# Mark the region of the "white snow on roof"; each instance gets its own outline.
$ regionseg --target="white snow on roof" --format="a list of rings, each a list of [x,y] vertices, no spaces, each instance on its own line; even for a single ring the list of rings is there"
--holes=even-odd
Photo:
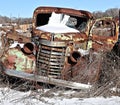
[[[61,24],[51,25],[52,24],[48,25],[50,24],[42,26],[35,28],[46,32],[57,33],[63,33],[76,32],[76,33],[79,32],[79,31],[73,28],[71,28],[65,25]]]

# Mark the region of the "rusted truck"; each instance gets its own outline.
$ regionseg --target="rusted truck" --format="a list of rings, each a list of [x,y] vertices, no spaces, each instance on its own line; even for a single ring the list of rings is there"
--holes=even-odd
[[[116,21],[112,18],[110,17],[106,17],[99,19],[94,19],[93,15],[89,11],[81,10],[77,10],[68,8],[52,7],[39,7],[34,10],[33,17],[33,21],[31,35],[32,33],[31,40],[31,41],[35,43],[36,47],[36,70],[35,74],[21,73],[17,73],[17,71],[8,70],[4,70],[6,74],[35,81],[47,83],[56,85],[61,86],[78,89],[82,87],[77,83],[92,83],[98,80],[99,79],[100,67],[101,60],[97,58],[100,55],[96,53],[102,51],[110,51],[118,39],[118,25]]]

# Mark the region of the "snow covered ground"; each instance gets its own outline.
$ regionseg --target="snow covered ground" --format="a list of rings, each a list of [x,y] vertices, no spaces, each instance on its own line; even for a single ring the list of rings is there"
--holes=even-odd
[[[91,98],[93,97],[89,98],[82,98],[66,97],[72,94],[73,93],[75,93],[75,91],[70,90],[64,91],[64,93],[61,93],[66,95],[63,97],[63,95],[60,96],[60,91],[58,92],[53,92],[54,96],[53,97],[51,93],[51,96],[47,96],[47,97],[41,94],[39,94],[43,92],[43,90],[41,90],[38,92],[32,91],[30,90],[26,92],[22,92],[18,91],[5,87],[3,89],[1,86],[0,91],[0,105],[120,105],[120,97],[116,96],[114,96],[107,98],[101,97]],[[45,92],[50,91],[48,90],[44,90]]]

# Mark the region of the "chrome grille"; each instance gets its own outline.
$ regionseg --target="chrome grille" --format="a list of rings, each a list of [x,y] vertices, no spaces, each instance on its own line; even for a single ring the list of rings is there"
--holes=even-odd
[[[61,76],[61,70],[63,69],[65,60],[65,52],[66,46],[64,42],[52,42],[45,40],[40,40],[39,50],[37,54],[37,64],[36,62],[37,66],[38,72],[40,75],[48,76],[56,78],[60,78]]]

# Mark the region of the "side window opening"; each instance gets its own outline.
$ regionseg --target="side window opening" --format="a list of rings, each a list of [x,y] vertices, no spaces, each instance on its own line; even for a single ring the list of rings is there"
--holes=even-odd
[[[41,14],[43,13],[39,14],[38,13],[36,20],[36,25],[37,27],[40,26],[48,24],[49,18],[51,15],[51,13]]]
[[[98,22],[97,20],[93,27],[92,32],[93,35],[104,36],[114,36],[115,34],[115,25],[113,21],[107,20],[99,20]]]
[[[87,25],[88,19],[86,18],[82,18],[82,16],[79,20],[78,18],[78,23],[76,27],[78,27],[76,28],[82,32],[83,30],[84,32]]]
[[[86,27],[88,19],[84,17],[70,16],[70,17],[67,23],[65,24],[68,26],[76,29],[80,31],[84,31]]]

